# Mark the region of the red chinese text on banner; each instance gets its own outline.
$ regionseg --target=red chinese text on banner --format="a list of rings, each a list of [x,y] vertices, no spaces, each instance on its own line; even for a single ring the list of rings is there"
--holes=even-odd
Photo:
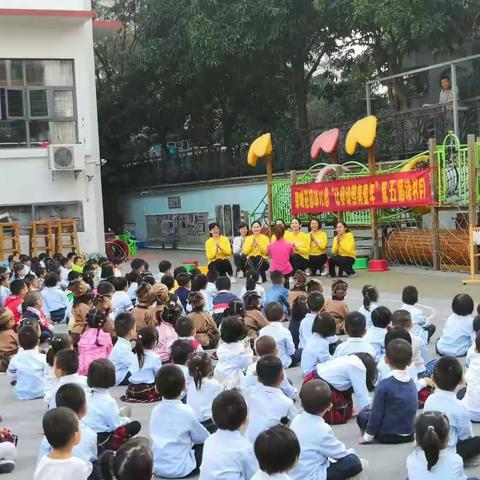
[[[430,185],[430,169],[369,176],[343,180],[305,184],[299,184],[291,186],[292,206],[292,214],[297,214],[364,210],[374,208],[382,208],[428,206],[433,204]]]

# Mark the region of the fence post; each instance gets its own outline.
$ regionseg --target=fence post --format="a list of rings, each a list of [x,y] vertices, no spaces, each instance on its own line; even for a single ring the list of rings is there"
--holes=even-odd
[[[467,151],[468,173],[469,195],[468,213],[469,223],[469,231],[476,227],[478,222],[477,207],[477,177],[478,173],[475,155],[475,135],[469,134],[467,137]],[[477,257],[472,257],[471,260],[472,263],[471,268],[472,276],[476,276],[478,272],[478,264]],[[472,246],[476,254],[476,248]],[[472,241],[471,235],[469,241]]]
[[[436,150],[437,148],[436,138],[431,138],[429,141],[429,156],[430,178],[432,197],[435,204],[431,206],[430,213],[431,211],[431,224],[432,246],[432,265],[434,270],[440,270],[441,263],[439,231],[439,207],[436,203],[438,199],[437,190],[437,169],[438,167]]]

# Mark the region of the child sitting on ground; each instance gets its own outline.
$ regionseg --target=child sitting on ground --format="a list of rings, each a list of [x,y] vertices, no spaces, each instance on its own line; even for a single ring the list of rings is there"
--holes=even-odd
[[[402,304],[401,309],[409,311],[411,315],[413,324],[413,333],[421,339],[427,345],[436,330],[436,326],[430,323],[423,312],[419,308],[414,306],[418,303],[418,289],[414,286],[407,286],[403,289],[402,296]]]
[[[268,320],[266,319],[261,310],[261,299],[259,294],[255,291],[249,291],[243,295],[244,309],[245,309],[244,318],[245,326],[247,330],[247,334],[252,340],[258,337],[258,333],[261,329],[269,324]]]
[[[480,330],[480,315],[476,315],[472,323],[473,332],[472,339],[473,342],[471,346],[468,350],[465,359],[465,368],[468,369],[471,360],[474,355],[476,355],[476,347],[475,343],[476,337],[478,333]],[[477,306],[477,310],[478,312],[478,308]]]
[[[191,276],[187,273],[180,273],[175,278],[179,286],[175,291],[175,293],[178,297],[183,307],[184,311],[187,311],[187,302],[191,287]]]
[[[157,373],[155,382],[157,391],[162,400],[151,412],[149,430],[152,441],[152,448],[154,460],[154,472],[156,476],[170,478],[182,478],[189,475],[200,467],[204,442],[210,434],[197,419],[193,410],[190,406],[182,403],[180,399],[185,389],[185,378],[181,370],[176,365],[164,365]]]
[[[241,434],[240,429],[246,425],[248,421],[247,405],[242,395],[236,390],[227,390],[217,395],[212,404],[212,419],[218,430],[207,438],[204,445],[203,458],[200,470],[200,480],[216,480],[220,478],[235,478],[239,480],[250,480],[258,469],[258,464],[253,451],[253,445]]]
[[[408,373],[407,368],[412,362],[412,347],[407,341],[400,339],[390,341],[386,348],[386,361],[392,371],[391,376],[383,380],[377,385],[371,409],[363,409],[357,417],[357,423],[362,433],[363,437],[360,443],[370,443],[374,441],[381,443],[392,444],[407,443],[413,441],[414,435],[414,422],[418,405],[418,401],[416,385]]]
[[[130,272],[125,275],[125,276],[129,285],[129,287],[127,291],[127,295],[128,295],[133,306],[135,307],[137,301],[136,292],[137,288],[138,290],[139,283],[141,280],[141,278],[139,274],[135,272]]]
[[[50,340],[50,346],[46,354],[47,370],[45,377],[45,392],[44,401],[48,404],[50,401],[53,390],[57,390],[59,381],[59,378],[55,375],[54,366],[55,357],[58,352],[64,349],[73,349],[73,342],[69,334],[57,334]]]
[[[218,361],[215,368],[214,377],[226,388],[233,388],[239,385],[244,376],[243,371],[252,363],[253,357],[253,352],[250,346],[250,341],[246,334],[245,326],[243,320],[239,317],[234,316],[225,318],[220,329],[220,336],[222,341],[217,350]]]
[[[314,291],[308,294],[307,301],[307,306],[309,311],[302,320],[300,324],[299,333],[299,348],[303,349],[306,345],[308,340],[312,335],[312,327],[315,319],[322,311],[324,307],[325,301],[322,293]]]
[[[100,453],[106,450],[116,450],[130,438],[139,433],[141,426],[138,421],[131,421],[128,416],[130,413],[129,408],[120,409],[117,403],[111,395],[109,389],[115,385],[115,368],[112,362],[106,358],[94,360],[89,367],[87,381],[90,390],[87,395],[88,411],[84,422],[98,435],[98,448]]]
[[[259,464],[260,470],[253,476],[251,480],[260,480],[277,479],[290,480],[290,477],[286,474],[294,468],[298,461],[300,454],[300,446],[297,437],[293,431],[281,425],[276,425],[261,433],[257,438],[254,445],[254,451]]]
[[[203,351],[203,348],[199,341],[196,338],[196,331],[194,321],[189,317],[180,316],[177,320],[175,324],[175,331],[177,334],[179,339],[184,340],[190,341],[192,344],[195,352],[198,351]]]
[[[463,378],[463,373],[461,364],[455,357],[447,356],[439,359],[436,364],[433,375],[433,380],[436,386],[434,393],[429,396],[425,402],[424,409],[425,412],[432,411],[444,413],[448,418],[450,425],[450,434],[448,444],[449,448],[456,451],[462,457],[465,462],[480,454],[480,437],[473,437],[473,430],[469,412],[465,406],[456,396],[455,391],[462,382]]]
[[[255,292],[259,295],[260,299],[260,303],[263,308],[266,298],[266,292],[263,286],[259,284],[260,275],[258,271],[252,269],[247,271],[246,276],[245,285],[240,292],[240,296],[244,299],[246,292]]]
[[[6,372],[11,358],[17,353],[19,346],[17,333],[14,330],[14,317],[12,312],[8,308],[0,307],[0,372]]]
[[[309,478],[350,478],[359,474],[363,469],[362,463],[359,457],[355,454],[354,450],[346,449],[345,445],[336,438],[332,429],[322,418],[332,405],[332,393],[329,386],[323,380],[313,380],[302,385],[300,396],[303,412],[294,418],[290,427],[297,436],[301,449],[298,465],[291,472],[292,480],[303,480]]]
[[[249,423],[245,432],[246,437],[253,442],[261,432],[270,427],[281,423],[285,424],[291,421],[295,416],[297,412],[292,399],[288,398],[281,389],[284,379],[284,370],[281,362],[279,358],[273,355],[265,355],[258,360],[256,370],[259,383],[253,388],[246,391],[246,398],[249,409]]]
[[[163,310],[164,311],[157,310],[156,314],[157,325],[156,329],[158,334],[157,352],[162,362],[162,364],[170,362],[171,354],[171,347],[175,341],[179,338],[175,330],[175,325],[177,321],[182,315],[182,307],[177,303],[178,297],[174,294],[170,294],[169,299]]]
[[[346,341],[338,345],[335,350],[334,357],[337,357],[349,355],[356,353],[367,353],[375,357],[375,350],[371,344],[364,338],[366,334],[366,318],[362,313],[354,311],[347,314],[345,321],[345,330],[348,335]]]
[[[200,273],[192,279],[192,292],[197,292],[203,296],[205,303],[204,310],[210,314],[213,312],[213,305],[211,297],[207,293],[206,289],[208,284],[208,279],[206,275]]]
[[[335,334],[336,328],[336,322],[332,315],[323,311],[315,317],[312,328],[312,334],[308,340],[304,349],[301,355],[301,367],[303,375],[305,376],[314,370],[317,364],[325,362],[332,358],[331,351],[339,342],[338,338]]]
[[[44,302],[44,308],[45,314],[53,324],[64,322],[69,314],[70,307],[70,303],[64,291],[62,291],[58,284],[58,278],[57,274],[52,272],[48,274],[45,280],[45,287],[41,292]]]
[[[213,310],[213,300],[214,298],[217,294],[218,293],[216,285],[216,281],[218,280],[219,276],[217,271],[215,270],[208,270],[207,274],[207,278],[208,282],[205,290],[206,294],[209,298],[209,299],[210,300],[206,299],[207,304],[211,304]]]
[[[277,356],[278,352],[277,345],[274,338],[267,335],[258,338],[255,342],[255,349],[256,357],[254,357],[254,362],[247,368],[245,378],[242,380],[241,389],[245,391],[250,388],[255,387],[258,383],[258,378],[256,370],[258,359],[266,355],[272,355]],[[284,373],[284,380],[280,388],[286,396],[294,400],[297,398],[298,391],[288,379],[285,370]]]
[[[71,312],[71,317],[69,323],[69,330],[75,345],[78,343],[81,335],[87,327],[87,323],[86,318],[88,313],[92,307],[93,295],[87,283],[80,279],[71,281],[69,285],[69,290],[71,290],[73,296],[73,300]]]
[[[113,278],[113,283],[115,291],[112,297],[112,314],[114,319],[121,313],[128,313],[132,311],[134,307],[130,298],[127,292],[129,287],[126,277],[121,276]]]
[[[10,383],[15,386],[15,392],[17,400],[30,400],[44,397],[44,379],[47,369],[46,356],[38,351],[39,339],[37,330],[33,326],[27,325],[20,328],[18,335],[19,344],[22,350],[11,358],[7,371]]]
[[[332,297],[325,302],[324,311],[331,314],[335,318],[337,325],[336,334],[340,335],[344,334],[344,324],[345,318],[349,311],[348,306],[344,299],[347,293],[348,285],[344,280],[337,280],[333,282],[331,289]]]
[[[5,301],[11,294],[10,285],[10,278],[8,274],[8,273],[2,271],[2,273],[0,273],[0,307],[4,307]]]
[[[272,285],[266,292],[265,304],[264,307],[266,312],[269,304],[274,303],[279,303],[282,307],[284,314],[288,316],[291,314],[289,300],[289,293],[288,289],[284,287],[285,279],[283,273],[277,270],[270,272],[271,281]]]
[[[212,402],[219,393],[223,391],[223,387],[217,380],[213,378],[213,367],[211,358],[206,352],[199,352],[191,355],[187,362],[189,374],[192,379],[190,388],[187,391],[187,404],[190,405],[195,413],[196,417],[209,432],[213,433],[216,429],[215,425],[212,421]]]
[[[89,328],[82,334],[78,343],[79,361],[79,366],[78,373],[81,375],[86,375],[90,364],[95,360],[101,358],[108,358],[111,352],[113,347],[111,335],[103,330],[107,323],[107,315],[93,308],[87,315],[87,324]]]
[[[128,385],[125,396],[121,401],[146,403],[159,401],[159,396],[155,389],[155,375],[161,367],[161,361],[155,350],[158,338],[158,334],[155,328],[149,327],[144,327],[137,331],[137,336],[135,350],[135,355],[130,365],[129,370],[130,375]]]
[[[25,295],[22,305],[22,317],[20,323],[20,327],[24,319],[32,319],[37,321],[41,330],[40,339],[40,343],[43,343],[53,337],[53,330],[43,310],[43,299],[39,291],[32,291]]]
[[[477,333],[474,346],[475,348],[475,352],[471,357],[470,365],[465,374],[466,392],[461,402],[469,412],[471,421],[476,423],[480,422],[480,346],[480,333]]]
[[[377,290],[375,286],[369,285],[365,285],[362,289],[363,302],[362,306],[357,310],[364,315],[366,320],[366,328],[368,329],[372,324],[371,318],[371,314],[378,306],[378,301],[379,295]]]
[[[385,353],[385,336],[388,330],[388,328],[391,322],[391,312],[387,307],[379,306],[373,311],[371,316],[372,320],[372,326],[366,331],[365,340],[370,343],[375,352],[374,358],[378,362]]]
[[[74,411],[78,417],[79,421],[79,429],[81,436],[79,444],[74,447],[72,452],[74,456],[84,460],[88,466],[88,475],[91,475],[94,467],[92,463],[97,461],[97,434],[85,423],[84,418],[87,412],[87,407],[86,398],[84,390],[80,385],[73,384],[66,384],[59,388],[56,394],[56,403],[58,407],[66,407]],[[52,452],[52,448],[45,436],[41,442],[38,461],[42,459],[44,455],[48,455]]]
[[[115,368],[115,385],[128,385],[129,373],[129,368],[134,359],[135,355],[132,350],[131,342],[136,336],[134,319],[130,313],[121,313],[115,318],[114,325],[116,336],[116,342],[111,351],[109,357]]]
[[[192,378],[191,378],[187,364],[189,357],[195,353],[191,342],[186,340],[177,340],[172,344],[171,351],[171,359],[172,363],[178,367],[182,372],[184,374],[186,386],[190,387],[191,382]],[[182,401],[186,396],[186,390],[181,397]]]
[[[15,326],[19,326],[18,325],[22,316],[22,310],[21,306],[23,302],[24,298],[28,291],[24,280],[20,279],[16,279],[10,283],[10,287],[11,295],[5,298],[4,304],[5,308],[7,308],[12,312],[14,316]]]
[[[155,326],[154,305],[156,298],[155,293],[152,291],[153,287],[148,282],[143,281],[136,290],[136,294],[137,300],[134,308],[131,313],[135,321],[136,331],[148,326],[151,327]]]
[[[219,333],[217,325],[210,314],[204,310],[205,304],[204,296],[199,292],[191,292],[188,297],[188,301],[192,308],[192,312],[187,316],[193,321],[195,332],[195,338],[203,348],[210,349],[216,348],[219,340]]]
[[[44,416],[42,423],[45,436],[52,449],[51,453],[42,457],[36,468],[33,480],[70,479],[87,480],[89,473],[89,466],[85,461],[77,457],[73,456],[73,448],[79,444],[81,436],[78,417],[76,413],[69,408],[64,407],[60,407],[47,411]]]
[[[300,297],[307,298],[306,287],[306,283],[308,278],[305,272],[301,270],[297,270],[293,277],[293,285],[289,293],[289,297],[288,298],[290,310],[291,311],[295,300]]]
[[[274,338],[277,344],[278,351],[278,355],[285,369],[296,365],[300,362],[302,353],[300,349],[296,350],[293,341],[290,331],[281,324],[285,319],[285,315],[284,310],[279,302],[272,302],[267,304],[266,309],[266,317],[270,323],[259,331],[259,336],[268,335]]]
[[[453,313],[448,317],[441,336],[437,342],[437,352],[441,355],[450,355],[456,357],[460,357],[465,356],[472,343],[473,331],[473,319],[474,303],[472,297],[467,294],[457,294],[452,301],[452,309]]]
[[[212,298],[213,312],[213,317],[218,326],[220,325],[223,319],[223,315],[228,306],[230,302],[239,300],[239,298],[230,291],[231,287],[231,281],[229,277],[225,276],[221,276],[216,280],[215,285],[217,291],[216,295]]]

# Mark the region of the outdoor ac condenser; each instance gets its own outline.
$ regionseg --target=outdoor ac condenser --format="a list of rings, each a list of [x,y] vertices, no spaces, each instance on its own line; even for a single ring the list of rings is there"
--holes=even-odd
[[[80,171],[85,169],[85,156],[83,144],[55,145],[49,145],[49,167],[51,171]]]

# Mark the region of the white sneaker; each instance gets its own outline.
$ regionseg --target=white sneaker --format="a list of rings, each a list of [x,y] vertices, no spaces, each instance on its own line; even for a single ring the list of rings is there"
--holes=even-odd
[[[320,276],[326,276],[328,275],[328,271],[327,270],[323,270],[320,272]]]
[[[243,279],[244,278],[244,274],[243,271],[239,271],[237,274],[237,278],[239,279]]]
[[[236,278],[233,276],[229,276],[228,274],[226,275],[230,278],[231,284],[235,284],[236,282]]]
[[[305,273],[307,276],[311,276],[312,274],[312,273],[311,269],[307,268],[305,271]]]

